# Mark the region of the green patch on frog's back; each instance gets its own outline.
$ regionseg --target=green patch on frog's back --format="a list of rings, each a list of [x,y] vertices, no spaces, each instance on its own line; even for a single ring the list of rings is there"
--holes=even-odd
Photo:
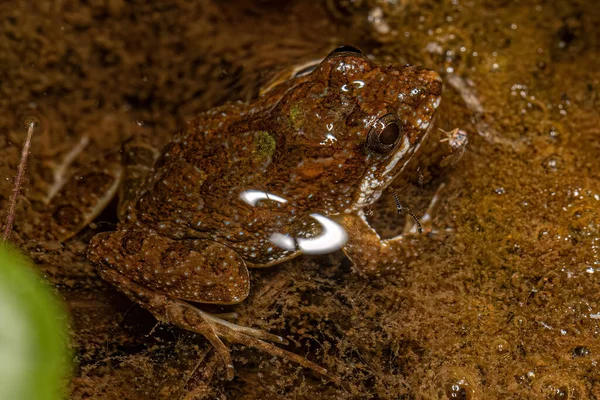
[[[305,117],[302,111],[301,107],[299,103],[296,103],[291,106],[289,114],[290,122],[291,127],[295,130],[299,129],[303,124]]]
[[[266,131],[259,131],[255,133],[254,140],[254,147],[253,156],[260,161],[264,162],[271,159],[275,152],[276,148],[276,141],[272,134]]]

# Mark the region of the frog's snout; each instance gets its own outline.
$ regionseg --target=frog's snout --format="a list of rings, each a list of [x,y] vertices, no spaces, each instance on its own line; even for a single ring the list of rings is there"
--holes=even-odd
[[[423,79],[427,81],[443,83],[441,76],[436,71],[425,69],[423,69],[422,72]]]
[[[431,101],[438,100],[434,105],[436,109],[439,104],[439,98],[441,97],[443,90],[443,82],[441,76],[437,72],[430,70],[422,70],[420,80],[424,83],[423,88]]]

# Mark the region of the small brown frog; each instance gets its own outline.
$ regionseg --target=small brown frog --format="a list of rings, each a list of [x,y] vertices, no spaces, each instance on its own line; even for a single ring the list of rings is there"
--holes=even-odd
[[[250,103],[230,103],[204,113],[192,121],[166,145],[159,156],[148,147],[131,144],[125,148],[125,161],[119,178],[107,186],[114,194],[117,180],[121,182],[119,224],[116,231],[97,234],[89,244],[88,257],[98,269],[101,276],[161,320],[204,335],[214,346],[227,367],[227,378],[232,379],[234,372],[229,351],[221,339],[259,348],[325,374],[326,370],[296,354],[284,350],[266,341],[285,342],[282,338],[256,329],[239,326],[196,308],[190,303],[235,304],[247,298],[250,288],[249,268],[266,267],[288,260],[300,254],[299,248],[280,248],[269,239],[274,232],[291,237],[309,239],[320,235],[323,226],[309,215],[316,212],[342,226],[349,237],[342,249],[359,271],[375,276],[401,268],[408,257],[402,236],[383,241],[368,224],[361,210],[372,204],[402,170],[429,130],[442,92],[442,81],[436,72],[413,66],[378,66],[357,49],[346,45],[332,52],[315,68],[274,85]],[[239,197],[248,190],[263,192],[287,200],[275,201],[267,196],[252,206]]]

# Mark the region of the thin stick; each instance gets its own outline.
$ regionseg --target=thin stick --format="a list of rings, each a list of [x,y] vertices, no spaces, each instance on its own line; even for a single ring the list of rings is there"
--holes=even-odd
[[[390,186],[390,189],[394,198],[396,204],[397,210],[398,215],[401,215],[403,211],[403,208],[401,203],[400,202],[399,198],[398,198],[394,188]]]
[[[4,241],[8,240],[12,231],[15,216],[15,212],[17,200],[22,184],[23,178],[25,174],[26,165],[31,143],[31,139],[34,131],[35,122],[30,122],[27,133],[27,137],[24,143],[21,155],[21,160],[19,166],[17,175],[14,182],[13,191],[9,203],[9,208],[4,229],[3,236]]]
[[[54,182],[48,191],[44,200],[45,204],[49,204],[54,197],[64,185],[67,180],[66,177],[66,172],[75,159],[85,148],[89,144],[89,140],[88,136],[82,136],[79,142],[67,153],[62,162],[53,172]]]
[[[397,207],[397,211],[398,215],[401,215],[403,211],[403,207],[396,193],[394,188],[391,186],[389,186],[389,190],[391,191],[395,201]],[[423,231],[421,224],[418,219],[411,210],[407,207],[405,207],[417,226],[417,229],[420,235]]]

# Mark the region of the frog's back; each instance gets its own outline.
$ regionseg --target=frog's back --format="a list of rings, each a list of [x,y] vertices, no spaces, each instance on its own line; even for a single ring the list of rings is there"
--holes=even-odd
[[[271,162],[276,145],[274,136],[267,132],[251,128],[245,118],[228,119],[226,113],[217,112],[220,108],[204,114],[191,123],[164,148],[146,184],[139,194],[136,209],[136,219],[168,236],[176,238],[188,237],[209,238],[228,234],[229,230],[236,230],[236,224],[241,227],[252,211],[239,201],[240,192],[250,189],[264,189],[267,184]]]

